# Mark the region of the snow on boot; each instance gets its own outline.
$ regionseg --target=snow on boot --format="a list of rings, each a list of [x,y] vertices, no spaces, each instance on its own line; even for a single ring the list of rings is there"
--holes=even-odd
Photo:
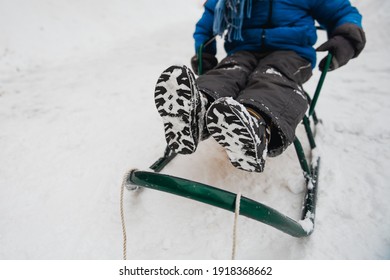
[[[200,93],[195,82],[195,77],[191,70],[185,66],[171,66],[162,73],[157,82],[155,90],[155,101],[156,107],[164,122],[165,136],[167,144],[174,152],[184,154],[190,154],[195,151],[199,142],[202,138],[204,127],[204,119],[207,103],[207,98]]]
[[[211,135],[218,143],[224,147],[232,164],[237,168],[251,172],[262,172],[264,168],[268,142],[267,138],[269,134],[266,124],[261,116],[253,112],[256,117],[251,115],[243,105],[231,98],[220,98],[211,105],[206,114],[206,121],[208,130]]]

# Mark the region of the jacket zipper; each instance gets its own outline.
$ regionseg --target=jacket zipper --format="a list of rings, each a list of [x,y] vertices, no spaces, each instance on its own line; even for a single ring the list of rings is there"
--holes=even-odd
[[[269,9],[268,14],[267,21],[264,27],[263,28],[261,36],[261,45],[264,46],[265,42],[265,38],[266,38],[265,34],[265,30],[269,28],[272,28],[272,24],[273,6],[273,0],[269,0]]]
[[[266,23],[267,28],[271,28],[272,27],[272,23],[273,7],[273,0],[269,0],[270,4],[269,2],[269,11],[268,15],[267,24]]]

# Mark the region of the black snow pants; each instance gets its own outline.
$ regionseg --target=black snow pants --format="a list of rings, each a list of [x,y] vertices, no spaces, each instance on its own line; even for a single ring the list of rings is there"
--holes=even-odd
[[[301,85],[308,80],[312,74],[312,67],[310,62],[291,51],[276,51],[265,53],[261,53],[245,51],[239,51],[225,58],[213,69],[200,76],[197,81],[199,89],[208,96],[212,101],[222,97],[231,97],[242,104],[255,110],[262,115],[271,128],[271,139],[268,148],[268,155],[272,157],[280,154],[294,141],[296,127],[301,121],[308,107],[308,101]]]

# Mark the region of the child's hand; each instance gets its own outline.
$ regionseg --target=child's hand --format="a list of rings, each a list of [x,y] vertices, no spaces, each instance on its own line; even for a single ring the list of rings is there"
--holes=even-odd
[[[214,55],[207,53],[203,53],[202,56],[202,73],[200,74],[203,74],[212,69],[218,64],[218,61]],[[195,74],[199,75],[199,70],[198,72],[199,66],[199,60],[197,55],[196,55],[191,58],[191,66]]]
[[[318,46],[317,51],[329,51],[333,55],[331,64],[329,70],[334,70],[348,63],[349,60],[358,56],[365,46],[366,40],[364,31],[358,26],[350,23],[346,23],[338,27],[333,31],[330,39],[319,47]],[[325,58],[320,62],[319,67],[322,72],[325,64],[326,58]]]
[[[334,70],[348,63],[348,61],[354,57],[355,53],[354,49],[349,41],[342,36],[334,36],[319,47],[318,46],[317,51],[329,51],[332,55],[332,59],[331,63],[329,67],[329,71]],[[322,72],[325,65],[326,58],[321,60],[319,67]]]

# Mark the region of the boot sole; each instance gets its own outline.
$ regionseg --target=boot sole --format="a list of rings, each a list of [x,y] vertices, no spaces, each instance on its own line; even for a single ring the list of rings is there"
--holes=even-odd
[[[229,98],[216,101],[208,110],[206,119],[208,131],[219,144],[224,147],[231,162],[236,168],[251,172],[262,172],[264,168],[264,160],[263,153],[259,154],[257,142],[259,144],[260,139],[252,129],[252,119],[242,104],[229,102]]]
[[[159,78],[155,90],[155,104],[158,111],[163,120],[165,132],[165,136],[167,144],[174,152],[182,154],[191,154],[196,150],[199,134],[196,121],[196,116],[197,92],[195,86],[195,78],[190,70],[184,66],[171,66],[164,71]]]

